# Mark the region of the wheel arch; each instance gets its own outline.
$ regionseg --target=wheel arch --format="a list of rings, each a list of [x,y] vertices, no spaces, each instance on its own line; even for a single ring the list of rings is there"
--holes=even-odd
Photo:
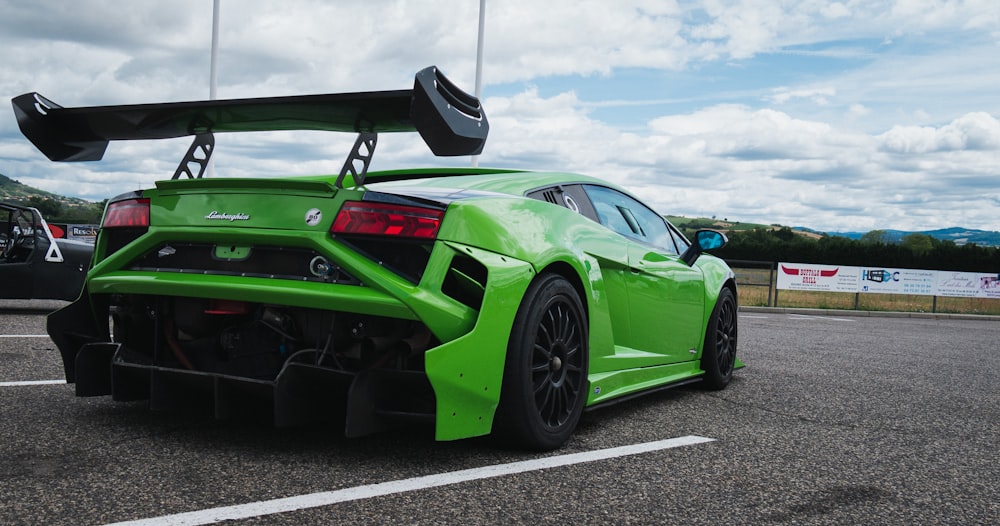
[[[556,274],[567,280],[573,286],[580,298],[583,305],[585,315],[589,315],[589,291],[579,273],[575,267],[566,261],[559,260],[548,263],[550,264],[539,270],[535,278],[536,279],[543,274],[548,273]]]
[[[736,299],[738,304],[738,291],[736,282],[735,277],[729,277],[723,285],[724,288],[730,289]]]

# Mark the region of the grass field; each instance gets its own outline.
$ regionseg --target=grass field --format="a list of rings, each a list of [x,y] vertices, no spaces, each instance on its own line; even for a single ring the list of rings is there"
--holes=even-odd
[[[1000,315],[1000,299],[938,297],[895,294],[863,294],[785,290],[775,291],[771,281],[770,269],[755,268],[734,268],[737,278],[740,305],[751,306],[768,306],[781,307],[907,312],[925,312]]]

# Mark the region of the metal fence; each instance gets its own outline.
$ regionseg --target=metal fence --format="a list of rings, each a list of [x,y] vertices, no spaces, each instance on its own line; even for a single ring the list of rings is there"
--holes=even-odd
[[[733,270],[736,275],[737,287],[741,289],[745,287],[759,287],[766,288],[766,306],[772,307],[772,298],[776,305],[776,294],[777,292],[775,287],[777,263],[775,262],[744,260],[728,260],[727,262]]]

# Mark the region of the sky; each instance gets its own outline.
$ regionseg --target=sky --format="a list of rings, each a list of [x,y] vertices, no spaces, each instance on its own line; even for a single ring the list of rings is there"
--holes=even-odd
[[[481,98],[492,128],[478,166],[585,173],[622,185],[663,214],[804,227],[831,232],[883,229],[926,230],[956,226],[1000,232],[1000,4],[996,0],[698,1],[668,0],[486,0]],[[475,89],[479,3],[474,0],[219,0],[218,99],[411,88],[415,71],[434,64],[468,93]],[[35,91],[65,107],[201,100],[209,99],[212,1],[0,0],[0,98]],[[0,173],[23,183],[63,195],[98,201],[170,178],[191,140],[113,142],[101,162],[51,163],[21,135],[9,105],[0,110]],[[355,137],[327,132],[217,134],[213,177],[269,177],[339,172]],[[371,169],[471,165],[470,158],[435,158],[415,134],[380,135]]]

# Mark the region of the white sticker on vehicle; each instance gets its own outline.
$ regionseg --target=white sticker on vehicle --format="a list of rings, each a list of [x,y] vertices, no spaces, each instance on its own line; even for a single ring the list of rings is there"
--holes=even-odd
[[[321,222],[322,216],[322,212],[317,208],[312,208],[306,212],[305,217],[305,221],[308,226],[315,226]]]

